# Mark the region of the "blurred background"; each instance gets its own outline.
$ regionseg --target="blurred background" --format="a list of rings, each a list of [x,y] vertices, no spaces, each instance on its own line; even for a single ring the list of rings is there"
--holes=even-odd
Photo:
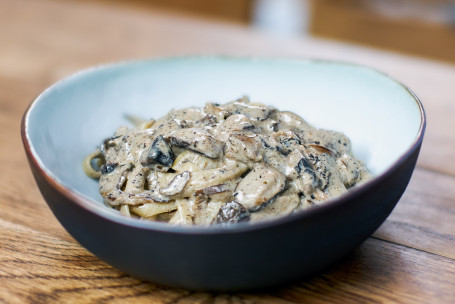
[[[159,8],[182,12],[201,16],[222,19],[249,25],[255,28],[269,32],[276,35],[295,36],[302,36],[307,35],[328,38],[366,45],[374,47],[442,60],[455,62],[455,0],[228,0],[96,0],[107,5],[119,4],[139,7],[145,9]]]

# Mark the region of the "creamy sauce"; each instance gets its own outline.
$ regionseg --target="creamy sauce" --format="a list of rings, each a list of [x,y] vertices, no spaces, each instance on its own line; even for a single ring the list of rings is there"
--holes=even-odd
[[[352,155],[350,140],[342,133],[314,128],[294,113],[282,111],[243,98],[223,105],[208,103],[204,108],[190,108],[170,111],[167,115],[155,121],[151,120],[134,129],[120,127],[112,137],[105,140],[97,153],[90,155],[89,163],[99,159],[103,163],[97,170],[91,165],[86,170],[90,176],[99,176],[99,190],[107,205],[120,210],[122,214],[175,224],[224,224],[260,220],[285,215],[322,204],[328,199],[343,194],[350,188],[368,179],[370,175],[364,165]]]

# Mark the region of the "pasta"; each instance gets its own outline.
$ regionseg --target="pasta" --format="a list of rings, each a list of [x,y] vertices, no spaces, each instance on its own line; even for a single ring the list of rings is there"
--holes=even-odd
[[[107,205],[118,210],[125,215],[174,224],[196,224],[200,225],[223,224],[261,220],[286,215],[324,203],[328,199],[341,194],[370,177],[366,167],[352,155],[349,139],[341,133],[314,128],[296,114],[275,109],[259,103],[253,103],[244,97],[238,100],[224,104],[207,103],[204,108],[188,108],[171,111],[160,119],[140,122],[138,128],[119,127],[112,137],[108,138],[83,161],[83,168],[88,176],[99,180],[99,190]]]

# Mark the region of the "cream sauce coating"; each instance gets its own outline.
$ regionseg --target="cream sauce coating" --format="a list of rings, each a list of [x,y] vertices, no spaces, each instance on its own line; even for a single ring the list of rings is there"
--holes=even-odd
[[[322,204],[329,199],[344,193],[350,188],[368,179],[370,175],[364,164],[353,156],[349,139],[343,133],[314,128],[296,114],[251,102],[246,97],[224,104],[207,103],[204,108],[190,108],[171,111],[164,117],[146,122],[137,128],[120,127],[111,138],[106,139],[100,146],[98,156],[105,162],[99,169],[99,190],[106,204],[127,215],[174,224],[229,224],[238,222],[255,221],[283,216]]]

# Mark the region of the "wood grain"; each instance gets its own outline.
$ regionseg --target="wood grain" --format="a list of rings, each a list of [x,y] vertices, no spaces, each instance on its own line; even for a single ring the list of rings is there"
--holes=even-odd
[[[66,298],[74,302],[95,303],[118,303],[134,301],[139,303],[144,300],[162,303],[297,303],[305,302],[318,303],[330,303],[335,299],[343,299],[343,303],[380,303],[387,302],[414,303],[418,302],[427,303],[436,300],[440,303],[449,303],[455,296],[455,260],[416,250],[380,240],[370,239],[345,259],[319,275],[285,287],[270,289],[265,292],[226,294],[195,292],[166,287],[133,278],[115,269],[101,261],[72,241],[65,241],[31,229],[0,220],[1,237],[0,262],[3,266],[0,270],[0,300],[15,302],[64,302]]]
[[[453,303],[455,298],[455,162],[451,159],[455,152],[455,102],[455,66],[449,64],[313,38],[300,39],[273,37],[244,26],[228,22],[199,19],[163,10],[144,10],[89,2],[40,0],[0,0],[0,185],[0,303],[125,303],[335,303]],[[407,190],[392,214],[373,236],[346,258],[319,274],[296,283],[257,292],[223,294],[192,292],[141,281],[124,274],[101,261],[79,245],[62,227],[54,217],[37,189],[26,160],[19,134],[21,116],[32,99],[51,83],[82,68],[112,61],[150,57],[207,53],[291,57],[314,57],[355,62],[378,68],[409,85],[423,101],[428,115],[428,128],[418,165]]]
[[[455,177],[417,168],[407,190],[391,215],[381,227],[375,232],[374,236],[381,239],[451,258],[455,259]]]

